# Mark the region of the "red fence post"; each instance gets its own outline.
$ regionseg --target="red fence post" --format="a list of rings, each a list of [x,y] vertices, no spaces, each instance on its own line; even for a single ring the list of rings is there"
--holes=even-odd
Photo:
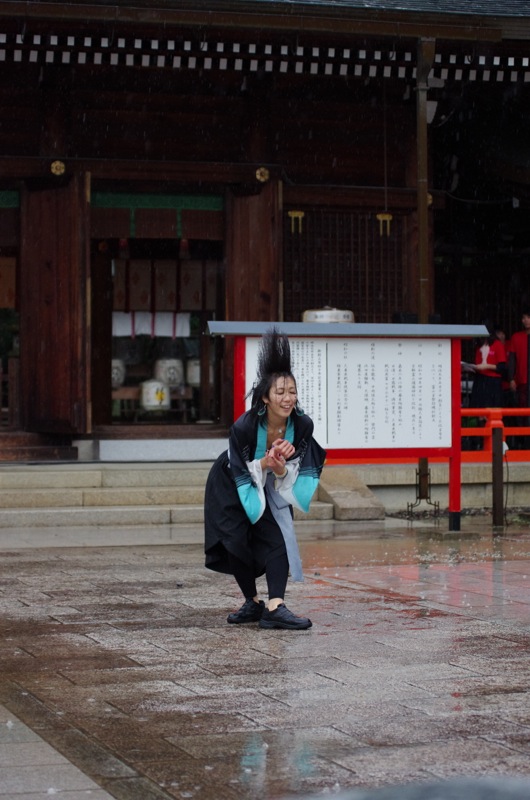
[[[451,406],[451,449],[449,459],[449,531],[460,531],[461,505],[461,343],[460,339],[451,339],[451,381],[452,385]]]
[[[503,528],[504,524],[503,493],[503,445],[504,427],[501,409],[491,409],[492,472],[492,519],[494,528]]]

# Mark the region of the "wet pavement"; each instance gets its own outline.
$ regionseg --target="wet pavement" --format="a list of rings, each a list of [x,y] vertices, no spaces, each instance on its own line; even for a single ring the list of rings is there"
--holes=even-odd
[[[448,533],[446,520],[410,523],[392,518],[380,523],[304,523],[298,525],[306,582],[288,585],[287,606],[313,620],[310,631],[280,631],[226,624],[226,614],[241,604],[233,579],[204,570],[200,528],[99,529],[90,548],[88,531],[3,531],[0,535],[0,796],[21,800],[49,797],[138,800],[193,798],[198,800],[302,797],[397,785],[415,785],[460,776],[510,776],[530,779],[530,528],[513,526],[494,536],[487,518],[463,517],[461,533]]]

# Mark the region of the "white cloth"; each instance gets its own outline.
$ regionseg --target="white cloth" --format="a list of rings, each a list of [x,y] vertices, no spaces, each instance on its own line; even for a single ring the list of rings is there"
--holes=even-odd
[[[144,335],[166,337],[190,337],[190,313],[162,312],[113,312],[112,319],[112,335],[133,337],[137,335]]]
[[[287,464],[287,474],[283,477],[277,477],[273,471],[263,471],[260,460],[256,460],[246,463],[256,488],[259,499],[260,510],[259,517],[261,517],[265,509],[266,502],[268,501],[272,514],[280,529],[284,539],[292,581],[303,582],[303,576],[302,565],[290,507],[293,503],[292,487],[298,474],[299,468],[299,460],[297,459]],[[298,506],[295,500],[294,505]]]
[[[302,511],[306,510],[300,506],[293,492],[293,488],[298,476],[300,467],[300,461],[298,457],[286,463],[287,474],[283,477],[276,477],[275,483],[275,487],[278,492],[286,502]]]
[[[282,533],[284,539],[289,565],[292,580],[296,582],[303,582],[303,576],[302,565],[291,512],[290,503],[275,489],[276,477],[273,472],[268,473],[265,491],[271,511]]]

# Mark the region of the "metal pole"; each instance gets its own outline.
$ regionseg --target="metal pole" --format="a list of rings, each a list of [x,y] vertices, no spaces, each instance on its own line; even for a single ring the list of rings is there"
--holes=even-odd
[[[492,420],[492,507],[493,527],[504,529],[504,523],[503,496],[504,495],[503,476],[503,429],[502,422],[496,424],[496,421]]]
[[[418,499],[430,499],[429,472],[428,459],[424,457],[419,459],[418,464]]]

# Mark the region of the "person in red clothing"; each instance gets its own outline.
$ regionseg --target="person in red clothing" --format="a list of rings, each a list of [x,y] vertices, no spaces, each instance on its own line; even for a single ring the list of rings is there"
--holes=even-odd
[[[505,350],[506,368],[503,372],[501,385],[502,387],[502,407],[508,407],[512,408],[516,406],[516,398],[515,393],[510,384],[509,373],[510,343],[502,326],[497,325],[493,327],[493,331],[496,337],[503,345]]]
[[[477,348],[475,354],[475,374],[470,399],[470,406],[474,408],[502,408],[502,381],[507,375],[507,357],[504,343],[496,335],[495,331],[491,327],[489,336]]]
[[[515,405],[521,408],[527,408],[529,404],[529,347],[530,325],[530,308],[525,308],[522,312],[521,319],[522,329],[514,333],[510,339],[508,357],[508,370],[509,384],[511,391],[515,393]],[[519,437],[516,446],[525,450],[530,442],[529,437]],[[517,425],[527,427],[530,423],[529,418],[525,417],[512,418]]]
[[[529,351],[528,344],[530,332],[530,308],[523,310],[521,318],[522,329],[512,335],[509,344],[509,369],[510,387],[516,394],[517,405],[520,407],[528,407],[529,394],[528,385],[529,372],[528,367]]]
[[[500,325],[494,326],[494,332],[498,339],[504,344],[505,350],[507,367],[505,372],[502,377],[502,389],[501,396],[503,408],[517,408],[516,391],[511,387],[509,366],[510,362],[510,343],[506,336],[504,329]],[[506,436],[506,442],[510,449],[517,449],[518,445],[518,439],[513,436]],[[503,423],[505,427],[513,427],[516,423],[514,416],[504,416]]]

